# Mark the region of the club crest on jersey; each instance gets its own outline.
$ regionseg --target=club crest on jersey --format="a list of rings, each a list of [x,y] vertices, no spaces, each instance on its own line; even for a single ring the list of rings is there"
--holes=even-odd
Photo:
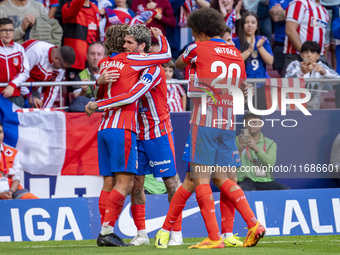
[[[6,156],[11,157],[13,155],[13,151],[9,149],[7,149],[4,153]]]
[[[19,59],[20,58],[17,57],[13,58],[13,64],[16,66],[20,65],[19,64]]]

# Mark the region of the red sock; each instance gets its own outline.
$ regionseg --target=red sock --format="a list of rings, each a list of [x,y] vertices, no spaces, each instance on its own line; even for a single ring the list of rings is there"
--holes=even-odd
[[[181,213],[185,206],[186,202],[190,197],[192,193],[191,193],[186,190],[185,190],[181,185],[175,193],[170,203],[169,209],[165,220],[162,227],[165,230],[171,231],[172,227],[173,227],[175,222],[178,220],[182,221],[182,219],[179,219]]]
[[[216,219],[215,210],[215,206],[213,198],[212,190],[211,189],[210,184],[203,184],[199,185],[195,188],[197,201],[199,205],[205,224],[210,239],[215,241],[220,239],[220,234],[218,224]]]
[[[256,218],[249,205],[243,191],[239,186],[229,179],[221,186],[221,193],[229,199],[229,200],[235,207],[241,215],[247,224],[248,228],[251,228],[255,226],[257,222]],[[229,190],[234,186],[235,186],[239,188],[239,189],[232,191]]]
[[[122,210],[124,205],[125,197],[115,189],[112,189],[112,191],[110,193],[106,203],[106,208],[105,213],[104,222],[108,222],[109,225],[113,227],[114,227],[115,223],[117,220]]]
[[[110,193],[111,192],[104,191],[102,190],[99,197],[99,203],[98,201],[100,215],[101,225],[103,224],[105,214],[106,202],[108,197]]]
[[[172,228],[173,231],[177,231],[177,232],[182,230],[182,212],[181,212],[173,226],[173,230]]]
[[[221,226],[222,234],[227,233],[231,233],[233,232],[234,220],[235,212],[235,208],[233,204],[228,200],[228,198],[221,193],[220,197],[220,201],[221,219]]]
[[[138,231],[147,229],[146,228],[145,225],[145,204],[139,204],[135,205],[132,205],[131,207],[131,211],[132,215],[135,225],[136,226]]]

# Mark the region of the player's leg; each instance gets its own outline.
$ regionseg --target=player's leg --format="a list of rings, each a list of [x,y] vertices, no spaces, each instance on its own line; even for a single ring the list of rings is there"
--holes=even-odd
[[[115,178],[112,176],[103,176],[103,187],[100,194],[98,203],[99,207],[100,216],[101,222],[102,225],[103,223],[103,219],[104,221],[106,202],[108,197],[115,184]]]
[[[187,170],[185,178],[183,184],[178,188],[173,197],[170,203],[169,209],[165,220],[161,229],[157,233],[155,239],[155,248],[166,248],[170,238],[170,233],[174,225],[185,206],[186,202],[194,191],[194,185],[193,181],[190,177],[190,162],[187,165]],[[185,161],[190,161],[190,134],[189,136],[184,150],[183,159]]]
[[[242,246],[243,242],[241,242],[237,236],[237,234],[233,235],[233,231],[235,212],[235,208],[228,198],[221,193],[220,194],[220,200],[221,222],[221,231],[222,237],[227,248],[228,247],[238,247]],[[229,168],[229,170],[227,173],[227,177],[236,183],[237,183],[236,171],[233,171],[233,168]]]
[[[117,235],[113,233],[113,228],[123,208],[126,196],[130,193],[133,187],[134,177],[137,172],[136,165],[137,156],[136,146],[137,148],[136,139],[136,134],[128,130],[118,129],[107,129],[99,132],[98,136],[103,136],[106,143],[106,148],[109,153],[109,166],[111,170],[111,174],[114,174],[116,182],[107,199],[105,211],[105,215],[100,234],[97,239],[97,245],[102,246],[130,246],[123,242]]]
[[[194,191],[194,184],[190,176],[190,172],[187,172],[183,184],[178,188],[173,197],[170,203],[169,209],[165,220],[161,229],[157,233],[155,239],[155,248],[167,248],[167,245],[170,239],[170,233],[172,230],[174,225],[178,218],[181,214],[184,208],[187,201],[190,197]]]
[[[149,163],[148,165],[150,170],[155,178],[161,177],[163,180],[168,193],[168,199],[170,203],[175,193],[179,186],[180,181],[177,176],[175,156],[175,151],[174,140],[172,132],[157,138],[149,140],[143,141],[144,147]],[[170,245],[181,245],[183,242],[182,238],[181,227],[182,217],[180,216],[176,220],[169,244]]]
[[[109,195],[114,186],[115,183],[114,174],[111,173],[110,164],[110,156],[106,141],[106,139],[107,133],[111,130],[103,130],[98,133],[98,139],[97,137],[98,145],[98,154],[99,170],[99,174],[104,177],[103,178],[103,186],[100,194],[98,203],[100,215],[101,224],[102,226],[103,222],[105,214],[106,202]]]
[[[250,207],[242,189],[234,182],[230,179],[228,179],[228,175],[221,178],[217,178],[213,180],[215,185],[220,189],[222,196],[228,199],[234,206],[239,212],[247,224],[249,230],[246,238],[242,246],[252,246],[256,245],[259,239],[265,234],[265,230],[262,224],[257,221],[253,212]],[[236,145],[235,140],[235,133],[232,131],[224,131],[220,134],[221,136],[219,147],[220,149],[216,156],[217,162],[220,166],[224,166],[229,169],[234,169],[240,166],[240,159]]]
[[[138,158],[138,171],[135,177],[135,181],[134,186],[131,193],[131,211],[134,222],[137,229],[137,235],[131,240],[130,244],[135,246],[144,245],[149,245],[149,239],[146,231],[145,218],[145,209],[146,197],[144,191],[144,185],[145,175],[151,173],[149,169],[149,161],[146,154],[145,149],[145,141],[141,140],[137,140]]]
[[[216,218],[215,211],[215,205],[211,188],[210,183],[210,173],[205,174],[201,173],[201,177],[194,178],[194,182],[197,202],[200,208],[201,213],[204,220],[205,224],[208,234],[208,238],[204,239],[201,243],[189,247],[189,249],[201,249],[224,248],[225,246],[221,236]],[[207,166],[200,165],[191,162],[191,168],[197,169],[198,167],[202,168]]]
[[[146,231],[145,218],[145,209],[146,197],[144,191],[144,184],[145,176],[143,175],[136,175],[135,178],[134,186],[131,193],[131,211],[132,215],[135,225],[137,228],[137,235],[131,240],[130,244],[135,246],[144,245],[149,245],[149,239]]]

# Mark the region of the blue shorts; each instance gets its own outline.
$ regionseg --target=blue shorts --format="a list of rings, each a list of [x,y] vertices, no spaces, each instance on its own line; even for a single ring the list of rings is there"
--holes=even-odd
[[[137,142],[135,133],[129,130],[120,129],[112,128],[108,128],[110,129],[105,129],[98,132],[98,149],[99,171],[100,175],[105,176],[114,176],[114,173],[119,172],[126,172],[136,174],[137,172]]]
[[[176,169],[175,154],[174,141],[172,132],[168,134],[155,139],[147,140],[137,140],[138,156],[138,171],[137,175],[141,175],[152,174],[156,177],[171,177],[176,175]]]
[[[216,165],[222,166],[239,167],[241,166],[241,163],[235,140],[235,131],[226,130],[208,127],[204,127],[195,125],[191,125],[189,136],[186,143],[183,156],[183,160],[189,162],[193,162],[199,164],[211,166]]]

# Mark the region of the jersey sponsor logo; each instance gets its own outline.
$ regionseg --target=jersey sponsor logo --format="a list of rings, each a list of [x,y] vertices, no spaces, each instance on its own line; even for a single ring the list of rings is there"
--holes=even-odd
[[[171,160],[165,160],[161,161],[149,161],[150,168],[151,167],[155,167],[153,166],[161,165],[170,164],[171,162]]]
[[[140,107],[139,110],[139,112],[147,112],[149,109],[146,107]]]
[[[316,17],[311,17],[311,21],[310,25],[313,27],[319,27],[325,29],[327,28],[327,22],[324,21],[320,19],[314,18]]]

